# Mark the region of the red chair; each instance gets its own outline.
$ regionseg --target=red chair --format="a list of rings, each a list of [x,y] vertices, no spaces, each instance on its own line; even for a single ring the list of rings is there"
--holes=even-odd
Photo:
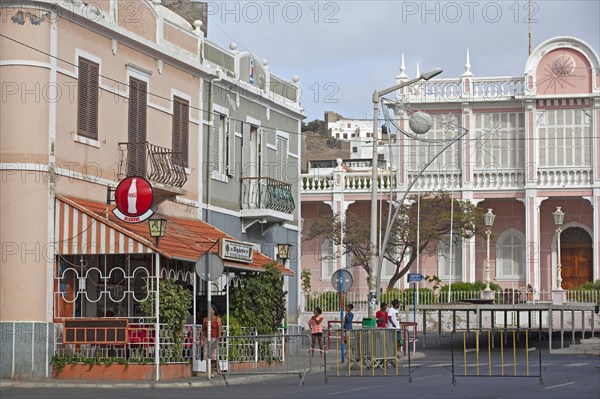
[[[142,349],[142,345],[146,339],[146,332],[144,329],[130,328],[128,331],[128,339],[129,353],[133,349],[139,350]]]

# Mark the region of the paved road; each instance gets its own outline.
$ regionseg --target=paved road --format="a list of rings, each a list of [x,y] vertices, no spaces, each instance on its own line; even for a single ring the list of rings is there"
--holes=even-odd
[[[325,398],[363,399],[368,398],[416,398],[420,399],[487,398],[491,399],[512,398],[544,399],[557,398],[597,399],[600,395],[600,358],[581,355],[543,355],[542,370],[543,385],[539,385],[539,377],[500,377],[501,372],[500,357],[493,358],[492,373],[495,377],[460,377],[464,373],[462,354],[456,357],[456,385],[452,385],[451,358],[448,350],[427,350],[427,356],[413,363],[412,383],[409,383],[408,368],[401,368],[399,376],[375,377],[336,377],[336,368],[328,366],[329,382],[325,384],[324,373],[315,371],[306,377],[304,386],[300,386],[298,376],[287,377],[251,384],[194,388],[183,388],[123,389],[116,387],[109,389],[96,389],[64,388],[24,389],[8,388],[0,390],[0,399],[21,398],[46,398],[50,399],[79,398],[93,399],[98,398],[196,398],[288,398],[292,399]],[[467,361],[467,374],[476,375],[477,359],[473,353]],[[538,357],[530,356],[530,374],[537,375],[539,368]],[[517,362],[517,375],[525,372],[525,358],[520,356]],[[488,370],[485,356],[480,356],[480,374],[486,374]],[[506,362],[505,374],[510,375],[514,371],[512,362]]]

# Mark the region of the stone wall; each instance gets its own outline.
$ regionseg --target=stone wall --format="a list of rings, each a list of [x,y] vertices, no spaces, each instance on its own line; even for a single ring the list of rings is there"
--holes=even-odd
[[[162,0],[162,5],[181,16],[193,26],[193,22],[196,20],[200,20],[203,24],[201,29],[204,33],[204,37],[207,37],[208,19],[207,17],[208,13],[208,2],[200,2],[188,0]]]

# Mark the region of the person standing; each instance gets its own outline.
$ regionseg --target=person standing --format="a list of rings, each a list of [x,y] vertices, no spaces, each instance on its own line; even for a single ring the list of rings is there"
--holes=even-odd
[[[211,323],[210,346],[210,352],[211,360],[215,362],[213,364],[216,369],[218,369],[218,360],[217,356],[219,343],[219,338],[222,334],[222,322],[220,317],[216,315],[216,309],[215,305],[211,305],[210,314],[211,312]],[[201,337],[201,341],[205,348],[207,348],[208,340],[208,318],[204,317],[202,324]]]
[[[399,347],[402,347],[404,342],[403,342],[401,326],[399,318],[399,312],[398,310],[400,306],[400,302],[397,298],[392,301],[392,305],[388,311],[387,327],[390,328],[396,329],[397,342]]]
[[[308,322],[311,332],[312,337],[311,348],[311,356],[314,356],[315,345],[318,341],[320,351],[323,356],[323,328],[322,324],[323,320],[322,311],[320,307],[315,307],[311,318]]]
[[[353,321],[354,315],[352,312],[353,308],[353,304],[350,304],[346,305],[345,310],[346,314],[344,318],[343,329],[347,331],[347,330],[351,330],[353,327]]]
[[[379,309],[376,313],[376,321],[377,327],[384,328],[387,326],[388,316],[387,308],[387,304],[383,302],[382,302],[380,306],[380,311]]]

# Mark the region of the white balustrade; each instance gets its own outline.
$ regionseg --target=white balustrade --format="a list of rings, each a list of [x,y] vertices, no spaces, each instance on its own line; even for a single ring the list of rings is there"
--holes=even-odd
[[[404,95],[405,99],[409,102],[447,102],[471,100],[472,101],[482,100],[487,101],[519,97],[525,95],[524,78],[520,77],[498,77],[496,78],[471,78],[472,90],[464,83],[459,79],[437,79],[434,81],[418,83],[410,87]]]

